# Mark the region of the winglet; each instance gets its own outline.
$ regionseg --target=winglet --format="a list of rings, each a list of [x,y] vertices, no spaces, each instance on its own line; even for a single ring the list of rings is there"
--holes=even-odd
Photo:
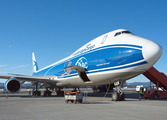
[[[33,72],[34,72],[38,71],[38,67],[37,63],[34,52],[32,54],[32,60],[33,68]]]

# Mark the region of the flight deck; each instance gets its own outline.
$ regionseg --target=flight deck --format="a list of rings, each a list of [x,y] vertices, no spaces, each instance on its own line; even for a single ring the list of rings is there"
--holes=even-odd
[[[138,98],[138,93],[137,93],[133,91],[124,91],[125,93],[125,97],[126,97],[125,101],[116,101],[118,102],[111,101],[111,93],[110,93],[104,98],[102,97],[106,94],[104,93],[89,93],[89,89],[88,92],[88,96],[85,102],[83,97],[83,102],[82,104],[78,103],[76,104],[70,103],[66,104],[65,101],[64,97],[57,97],[57,96],[53,94],[52,96],[48,97],[41,96],[39,97],[32,97],[30,94],[29,96],[27,91],[21,91],[20,93],[16,94],[8,94],[8,96],[6,99],[6,94],[3,94],[1,90],[0,95],[0,120],[48,120],[52,119],[59,120],[86,120],[84,119],[99,120],[113,119],[136,120],[156,120],[154,119],[162,120],[166,120],[167,116],[166,112],[167,110],[167,99],[161,99],[157,100],[151,99],[146,99],[148,100],[142,99],[140,102]]]

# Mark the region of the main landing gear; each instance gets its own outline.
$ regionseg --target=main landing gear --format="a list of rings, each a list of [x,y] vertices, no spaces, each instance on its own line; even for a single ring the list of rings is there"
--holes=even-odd
[[[57,96],[64,96],[64,91],[61,91],[60,87],[57,92],[56,90],[57,94]]]
[[[41,96],[41,91],[38,91],[38,83],[35,83],[34,89],[33,90],[33,94],[31,95],[36,96]]]
[[[39,88],[43,87],[41,85],[38,89],[38,83],[35,83],[34,90],[33,88],[32,96],[41,96],[41,91],[39,91]],[[49,89],[48,91],[48,87],[45,92],[44,90],[44,96],[51,96],[51,92],[52,93]]]
[[[125,99],[125,95],[123,91],[122,91],[120,87],[121,87],[121,85],[119,81],[115,82],[114,81],[114,85],[116,86],[116,92],[115,90],[112,94],[112,101],[124,101]]]
[[[48,87],[44,92],[44,96],[51,96],[51,92],[52,93],[49,89],[48,91]]]

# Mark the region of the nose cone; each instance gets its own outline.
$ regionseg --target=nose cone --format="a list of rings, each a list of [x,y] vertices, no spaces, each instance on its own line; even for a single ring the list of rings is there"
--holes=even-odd
[[[145,59],[148,63],[151,62],[154,64],[156,61],[157,63],[157,61],[161,56],[163,52],[162,47],[156,43],[152,41],[148,41],[144,47],[143,50],[144,54],[143,54]]]

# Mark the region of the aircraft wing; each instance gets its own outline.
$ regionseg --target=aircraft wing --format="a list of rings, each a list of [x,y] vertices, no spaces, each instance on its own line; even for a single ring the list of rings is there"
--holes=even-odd
[[[45,83],[49,84],[54,83],[58,83],[58,81],[57,76],[28,76],[16,74],[12,74],[8,75],[0,75],[1,80],[2,79],[6,79],[15,78],[21,81],[31,82],[34,83],[38,83],[36,82],[41,83]],[[64,68],[64,69],[68,68],[73,69],[77,71],[80,77],[85,83],[90,82],[92,81],[88,78],[86,71],[86,69],[82,67],[74,65],[73,66],[69,66]]]
[[[41,83],[45,83],[58,82],[56,79],[58,78],[55,76],[31,76],[17,75],[0,75],[1,80],[2,79],[5,79],[16,78],[22,81],[30,82],[34,83],[38,82]]]

